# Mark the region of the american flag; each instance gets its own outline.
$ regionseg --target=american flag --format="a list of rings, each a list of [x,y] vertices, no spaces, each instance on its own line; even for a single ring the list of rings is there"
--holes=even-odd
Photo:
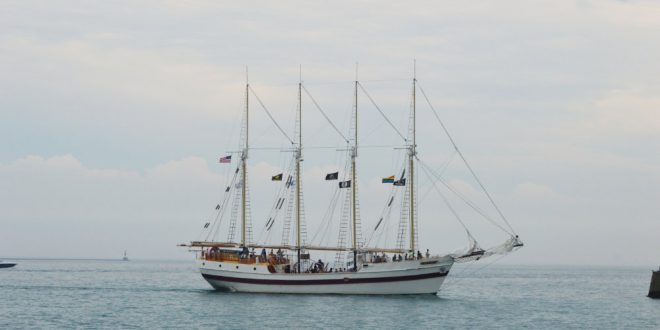
[[[219,163],[231,163],[231,155],[223,157],[222,156],[219,160]]]

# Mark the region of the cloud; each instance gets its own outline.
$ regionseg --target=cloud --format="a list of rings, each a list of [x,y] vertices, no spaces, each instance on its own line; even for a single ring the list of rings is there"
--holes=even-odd
[[[0,179],[3,183],[0,204],[5,236],[1,244],[4,255],[61,257],[66,256],[91,257],[113,257],[112,252],[127,249],[141,252],[133,254],[157,257],[167,257],[167,253],[158,252],[159,248],[177,255],[173,245],[186,238],[184,233],[190,233],[192,228],[190,218],[198,218],[192,224],[202,222],[201,205],[211,205],[219,192],[217,186],[222,177],[210,171],[203,159],[190,157],[157,166],[142,173],[128,170],[106,169],[97,169],[86,167],[76,158],[70,155],[46,158],[39,156],[28,156],[0,166]],[[95,239],[101,239],[106,242],[102,245],[89,245]],[[78,247],[71,246],[62,242],[67,240],[80,243]],[[143,246],[142,239],[150,241],[152,246]],[[44,246],[52,246],[52,249],[44,250]]]
[[[12,232],[0,250],[16,255],[109,256],[128,248],[146,256],[174,256],[179,252],[170,244],[193,237],[219,198],[233,168],[213,166],[218,155],[235,149],[244,97],[245,64],[250,66],[250,83],[285,130],[292,133],[299,69],[310,91],[341,129],[348,131],[356,62],[360,62],[358,77],[401,132],[407,128],[413,58],[418,59],[417,76],[474,169],[530,244],[514,261],[564,262],[568,251],[582,251],[586,243],[601,250],[571,257],[572,262],[621,262],[607,257],[623,250],[630,256],[658,249],[648,234],[657,228],[651,220],[658,212],[659,158],[652,152],[659,149],[658,95],[660,46],[648,40],[658,40],[658,4],[651,1],[563,1],[456,3],[431,1],[374,6],[373,2],[305,3],[286,2],[251,4],[210,1],[175,1],[127,4],[85,2],[47,3],[13,2],[2,6],[0,45],[0,131],[1,216]],[[378,179],[399,172],[400,161],[390,149],[368,149],[369,145],[402,144],[364,96],[360,94],[361,149],[359,163],[361,213],[364,228],[372,227],[381,212],[387,189]],[[310,224],[326,211],[330,184],[321,180],[324,173],[343,168],[334,149],[305,150],[305,185],[306,211]],[[431,193],[419,210],[425,220],[421,239],[436,251],[451,250],[464,243],[464,237],[451,215]],[[289,156],[254,153],[250,155],[254,223],[263,222],[277,185],[269,181]],[[418,138],[421,158],[439,167],[452,151],[418,94]],[[303,95],[304,144],[309,147],[344,145]],[[251,140],[255,146],[282,148],[288,147],[252,97]],[[447,174],[466,195],[485,201],[467,172],[458,170],[461,161],[455,158]],[[605,251],[614,233],[633,243]],[[461,209],[467,221],[476,226],[479,220]],[[474,232],[493,233],[486,223]],[[562,252],[554,252],[561,237]],[[621,227],[621,219],[632,219]]]
[[[618,138],[635,138],[640,139],[657,138],[660,134],[660,98],[657,91],[632,88],[633,89],[613,90],[592,101],[591,106],[581,111],[584,117],[580,127],[584,134],[593,135],[597,134],[601,138],[613,137]]]
[[[513,198],[520,200],[524,200],[534,202],[551,203],[556,202],[565,198],[565,197],[558,193],[554,191],[551,187],[544,185],[536,183],[528,182],[524,182],[516,186],[513,192]]]
[[[64,111],[76,111],[73,116],[92,116],[112,120],[108,115],[117,116],[141,115],[133,118],[139,122],[147,122],[155,116],[200,116],[217,120],[228,113],[216,111],[223,94],[235,95],[241,93],[238,84],[226,84],[222,77],[229,73],[225,68],[205,62],[202,55],[186,49],[158,50],[122,46],[123,36],[110,33],[100,34],[93,33],[77,40],[48,41],[30,37],[9,36],[0,39],[0,49],[3,49],[4,57],[34,63],[23,75],[14,77],[18,81],[29,81],[50,89],[46,92],[50,95],[55,91],[70,98],[78,98],[88,102],[95,97],[119,104],[118,100],[130,106],[114,106],[111,114],[102,106],[72,107],[58,109],[60,114]],[[152,111],[135,113],[130,104],[150,104],[145,110]]]

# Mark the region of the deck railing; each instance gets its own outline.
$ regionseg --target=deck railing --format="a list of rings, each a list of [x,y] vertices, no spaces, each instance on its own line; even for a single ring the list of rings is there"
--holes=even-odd
[[[202,259],[209,261],[224,262],[231,262],[244,264],[267,263],[273,265],[289,264],[289,259],[283,255],[279,257],[273,254],[269,255],[265,257],[253,255],[252,256],[242,257],[238,254],[232,253],[215,252],[216,253],[207,252],[202,254]]]

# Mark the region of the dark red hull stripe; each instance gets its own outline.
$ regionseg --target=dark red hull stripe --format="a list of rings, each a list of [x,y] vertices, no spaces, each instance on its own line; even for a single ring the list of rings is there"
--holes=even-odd
[[[239,278],[216,275],[202,274],[203,277],[208,280],[214,280],[230,282],[270,285],[324,285],[347,284],[376,283],[408,281],[426,279],[447,276],[449,272],[434,272],[425,274],[389,277],[365,278],[322,279],[302,280],[286,280],[264,279]]]

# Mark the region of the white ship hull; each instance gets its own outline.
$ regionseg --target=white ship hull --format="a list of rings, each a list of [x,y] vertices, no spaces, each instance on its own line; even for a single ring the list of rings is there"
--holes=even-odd
[[[437,294],[453,263],[453,259],[448,257],[364,265],[358,272],[306,273],[293,274],[289,273],[271,273],[266,264],[242,264],[227,262],[219,262],[204,260],[199,261],[201,274],[216,290],[238,292],[301,294],[364,294],[368,295],[411,294]]]

